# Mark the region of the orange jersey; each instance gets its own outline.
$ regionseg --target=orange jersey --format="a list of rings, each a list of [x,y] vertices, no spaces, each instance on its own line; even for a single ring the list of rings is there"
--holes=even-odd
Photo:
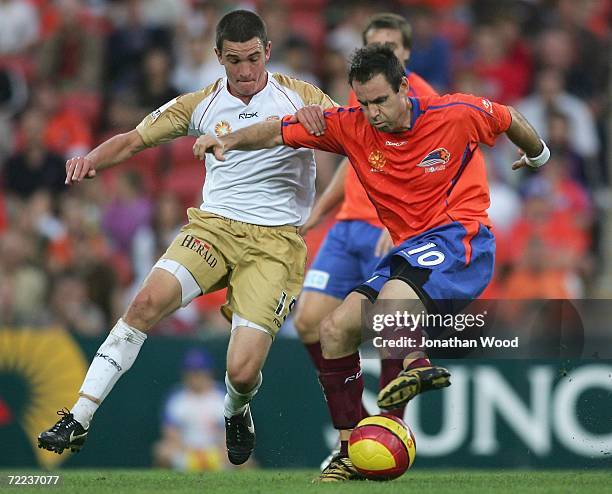
[[[511,116],[507,107],[482,98],[463,94],[408,99],[412,106],[410,130],[396,133],[381,132],[370,125],[362,110],[357,107],[335,107],[325,111],[327,130],[323,136],[310,135],[301,124],[292,124],[289,117],[284,117],[281,130],[284,142],[287,146],[314,148],[347,156],[374,205],[383,224],[389,231],[395,244],[438,226],[455,221],[462,222],[470,232],[475,221],[491,227],[486,210],[490,202],[485,166],[483,159],[473,159],[479,143],[493,145],[497,136],[507,130],[511,123]]]
[[[339,220],[360,220],[365,221],[375,226],[382,227],[375,208],[368,197],[355,172],[352,167],[348,167],[344,183],[344,199],[341,208],[336,217]],[[407,77],[409,84],[408,96],[418,97],[431,96],[437,95],[436,91],[422,78],[413,72],[407,72]],[[351,90],[349,94],[348,102],[348,106],[359,106],[355,93]]]

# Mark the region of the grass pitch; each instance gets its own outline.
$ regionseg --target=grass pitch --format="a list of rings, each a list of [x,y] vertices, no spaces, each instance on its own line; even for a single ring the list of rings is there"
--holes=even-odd
[[[21,472],[2,470],[0,490],[4,492],[29,493],[44,492],[90,494],[149,493],[236,493],[240,494],[273,493],[293,494],[322,492],[327,493],[374,494],[378,493],[391,494],[399,493],[438,494],[488,493],[495,494],[533,493],[537,494],[552,493],[591,494],[612,492],[612,473],[606,470],[544,471],[515,470],[511,471],[429,470],[414,470],[391,482],[350,482],[339,484],[311,484],[317,472],[308,470],[237,470],[214,473],[183,473],[155,470],[69,470],[54,472],[63,476],[61,486],[7,487],[7,475],[30,474],[46,475],[50,472]]]

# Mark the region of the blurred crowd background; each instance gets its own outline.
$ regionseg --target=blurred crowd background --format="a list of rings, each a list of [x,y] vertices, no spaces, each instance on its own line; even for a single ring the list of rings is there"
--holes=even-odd
[[[131,129],[147,114],[182,92],[196,91],[224,75],[213,51],[215,22],[234,7],[256,9],[266,21],[272,43],[271,71],[280,71],[317,84],[341,104],[347,100],[346,66],[351,52],[361,45],[361,32],[370,14],[389,10],[406,16],[414,27],[410,67],[442,93],[459,91],[480,95],[518,108],[547,140],[553,158],[539,173],[510,171],[517,152],[506,140],[486,152],[492,199],[491,213],[498,243],[496,277],[485,296],[496,298],[561,298],[608,297],[612,296],[610,210],[609,112],[610,2],[603,0],[483,0],[375,1],[279,0],[239,2],[203,0],[0,0],[0,325],[61,325],[81,335],[104,335],[124,309],[131,295],[186,220],[185,207],[200,205],[204,167],[191,156],[192,138],[183,138],[159,148],[148,150],[93,180],[69,188],[64,185],[64,160],[86,152],[110,136]],[[202,337],[227,329],[218,312],[224,293],[206,295],[159,325],[153,333]],[[340,158],[327,156],[320,158],[317,185],[319,193],[324,190]],[[308,235],[311,261],[333,218]]]

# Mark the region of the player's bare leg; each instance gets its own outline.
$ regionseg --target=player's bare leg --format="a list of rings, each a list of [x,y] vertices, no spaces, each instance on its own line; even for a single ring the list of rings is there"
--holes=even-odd
[[[363,302],[367,299],[364,295],[354,292],[349,294],[342,304],[322,321],[320,327],[320,336],[324,359],[319,379],[324,391],[334,427],[339,430],[341,450],[323,471],[317,480],[321,482],[331,482],[347,480],[357,480],[363,478],[353,466],[348,456],[348,438],[352,430],[362,418],[361,402],[364,385],[360,364],[358,349],[361,339],[361,310]]]
[[[380,408],[389,409],[401,407],[417,395],[426,391],[443,388],[450,385],[450,374],[446,368],[432,365],[424,351],[417,350],[410,353],[404,358],[403,369],[398,376],[383,388],[378,395],[378,404]],[[406,306],[417,312],[424,311],[424,307],[418,300],[418,295],[408,284],[403,281],[395,279],[385,283],[374,305],[375,313],[379,304],[384,304],[391,300],[406,301]],[[416,338],[420,340],[420,330],[416,328],[419,333]]]
[[[261,370],[267,357],[273,338],[265,331],[251,327],[239,326],[232,331],[227,354],[227,372],[225,381],[227,389],[225,398],[224,411],[226,431],[226,443],[229,462],[238,465],[245,463],[251,455],[255,445],[255,430],[250,408],[250,402],[261,386],[262,378]]]
[[[151,272],[138,293],[130,304],[125,314],[112,329],[108,337],[97,351],[88,371],[80,391],[78,400],[70,411],[64,410],[57,412],[62,418],[51,428],[41,433],[38,438],[39,447],[61,454],[66,449],[79,452],[87,436],[91,419],[99,406],[109,393],[118,380],[132,365],[136,359],[142,345],[146,339],[146,332],[160,320],[178,308],[181,304],[182,288],[175,276],[164,270],[155,268]]]

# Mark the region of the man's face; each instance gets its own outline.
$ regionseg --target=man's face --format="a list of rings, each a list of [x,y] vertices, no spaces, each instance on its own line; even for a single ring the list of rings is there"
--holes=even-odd
[[[352,85],[353,89],[362,108],[371,125],[382,132],[395,132],[401,130],[405,125],[406,107],[405,96],[407,88],[407,83],[406,78],[403,78],[398,92],[395,92],[383,74],[378,74],[368,81],[362,84],[357,81],[353,81]]]
[[[230,87],[238,96],[251,96],[257,93],[264,87],[266,79],[265,64],[269,59],[271,44],[269,41],[266,47],[259,38],[254,37],[250,40],[245,42],[238,42],[224,41],[221,54],[215,47],[215,53],[216,53],[220,64],[224,66]]]
[[[402,66],[406,64],[410,56],[410,50],[404,47],[401,33],[400,30],[384,28],[382,29],[371,29],[367,31],[365,36],[366,40],[366,45],[379,44],[388,44],[391,48],[396,56],[402,63]]]

